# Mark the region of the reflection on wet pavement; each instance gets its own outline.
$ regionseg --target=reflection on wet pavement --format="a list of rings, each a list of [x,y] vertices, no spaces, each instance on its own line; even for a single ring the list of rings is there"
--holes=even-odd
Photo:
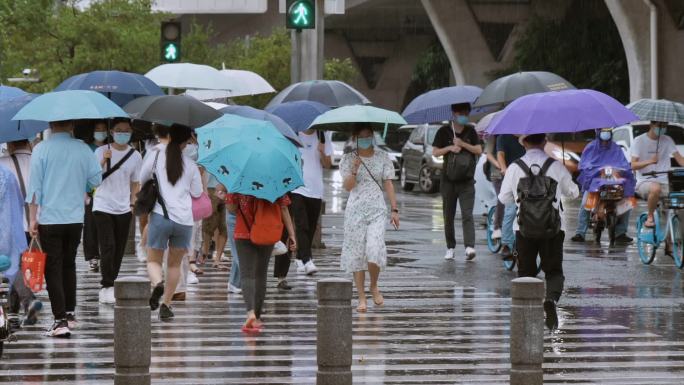
[[[478,258],[467,263],[462,256],[451,262],[443,261],[441,210],[438,197],[415,194],[399,194],[403,230],[388,231],[389,265],[380,278],[386,304],[363,315],[354,314],[353,384],[504,384],[508,382],[509,283],[516,273],[504,271],[499,258],[486,252],[483,229],[478,228]],[[560,304],[560,331],[545,337],[545,384],[681,384],[684,371],[684,349],[681,274],[662,256],[654,266],[641,266],[633,246],[609,251],[606,245],[566,243],[566,290]],[[280,294],[270,281],[266,304],[266,330],[258,337],[244,337],[239,329],[245,313],[241,297],[227,294],[227,274],[207,267],[199,285],[190,287],[186,302],[174,303],[175,319],[169,323],[152,322],[152,375],[154,384],[315,384],[316,360],[316,278],[345,275],[339,272],[339,250],[342,240],[344,194],[337,189],[327,197],[329,212],[324,219],[326,249],[314,258],[320,271],[315,279],[291,271],[289,281],[295,290]],[[79,257],[79,305],[77,312],[80,322],[74,336],[67,340],[50,339],[41,335],[48,322],[45,315],[40,326],[25,328],[19,335],[19,342],[7,345],[0,366],[0,384],[111,384],[113,374],[112,307],[97,304],[98,274],[88,272],[86,264]],[[144,267],[132,257],[126,257],[122,275],[144,274]],[[572,218],[577,212],[571,209],[568,214]]]

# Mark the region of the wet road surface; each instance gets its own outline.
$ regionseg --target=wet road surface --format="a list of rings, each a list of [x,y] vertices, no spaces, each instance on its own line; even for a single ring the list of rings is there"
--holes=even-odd
[[[483,228],[477,227],[478,257],[470,263],[459,252],[455,261],[444,261],[440,197],[409,193],[398,193],[403,227],[401,231],[388,230],[389,266],[380,278],[386,305],[376,309],[369,300],[369,313],[354,316],[354,384],[506,384],[508,378],[509,286],[516,273],[504,270],[500,258],[487,252]],[[605,241],[601,248],[593,243],[575,244],[566,239],[565,258],[566,289],[560,303],[561,330],[545,336],[545,384],[683,384],[684,354],[681,275],[669,258],[660,255],[651,267],[640,264],[634,245],[609,250]],[[154,313],[152,327],[152,375],[154,384],[315,384],[315,279],[342,275],[338,264],[342,235],[344,193],[340,191],[339,179],[334,173],[329,181],[334,187],[326,198],[329,207],[323,222],[325,248],[314,257],[320,273],[313,278],[297,273],[293,265],[288,279],[295,290],[285,294],[277,292],[274,281],[269,282],[265,313],[266,330],[258,337],[244,337],[239,329],[244,317],[244,305],[240,296],[226,294],[227,274],[207,267],[199,285],[190,285],[187,301],[174,303],[175,320],[161,324]],[[80,256],[78,263],[78,327],[70,339],[51,339],[41,334],[48,325],[49,303],[45,292],[40,295],[47,306],[39,325],[23,329],[18,342],[7,345],[0,366],[0,384],[110,384],[113,376],[112,306],[98,304],[99,274],[90,272]],[[144,266],[133,257],[126,257],[121,275],[145,275]],[[573,230],[577,203],[567,202],[569,226]]]

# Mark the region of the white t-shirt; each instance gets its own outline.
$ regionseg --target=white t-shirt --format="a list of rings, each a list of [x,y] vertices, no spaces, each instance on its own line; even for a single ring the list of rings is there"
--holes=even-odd
[[[656,181],[664,184],[668,183],[667,174],[662,174],[655,177],[651,176],[643,176],[644,173],[655,171],[668,171],[671,167],[671,157],[677,150],[675,143],[672,138],[666,135],[661,135],[659,140],[654,140],[648,137],[647,132],[635,138],[630,150],[632,157],[636,157],[640,161],[650,160],[656,153],[656,147],[658,160],[657,164],[645,167],[637,171],[637,189],[644,181]]]
[[[310,135],[308,135],[303,132],[297,133],[304,147],[299,148],[303,162],[303,179],[305,185],[293,191],[293,193],[299,194],[310,198],[323,199],[323,168],[321,164],[321,155],[318,149],[319,140],[316,132]],[[333,154],[332,133],[325,132],[325,138],[324,151],[326,156],[330,156]]]
[[[194,161],[184,155],[182,156],[183,162],[183,173],[180,179],[177,180],[175,185],[172,185],[167,178],[166,165],[166,144],[159,144],[153,149],[149,150],[142,165],[140,172],[140,182],[144,183],[152,178],[154,161],[157,150],[159,153],[156,166],[156,174],[159,181],[159,186],[161,194],[168,212],[169,217],[172,221],[182,225],[193,226],[192,203],[191,197],[199,197],[203,191],[203,187],[199,170]],[[158,201],[153,211],[158,214],[163,216],[163,210]]]
[[[110,214],[118,215],[130,212],[130,197],[131,193],[130,184],[139,182],[139,172],[142,161],[142,158],[139,152],[134,150],[133,154],[115,171],[108,176],[95,191],[92,211],[98,211]],[[131,146],[126,146],[126,149],[119,151],[112,146],[108,148],[112,151],[111,166],[115,165],[131,150]],[[100,163],[104,157],[104,152],[108,149],[107,145],[98,147],[95,151],[95,156]],[[105,167],[103,174],[107,171]]]

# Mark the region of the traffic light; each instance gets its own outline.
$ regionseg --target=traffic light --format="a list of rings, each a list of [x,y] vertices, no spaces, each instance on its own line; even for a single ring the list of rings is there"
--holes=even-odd
[[[295,29],[299,30],[306,29],[315,29],[316,13],[315,4],[315,0],[287,0],[286,5],[286,27],[289,29]]]
[[[163,62],[172,63],[179,62],[181,58],[181,23],[177,21],[170,21],[161,23],[161,59]]]

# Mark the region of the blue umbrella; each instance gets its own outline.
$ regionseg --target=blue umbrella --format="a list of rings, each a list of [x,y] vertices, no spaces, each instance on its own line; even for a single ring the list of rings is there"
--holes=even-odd
[[[144,76],[139,74],[117,71],[95,71],[87,73],[79,74],[67,79],[54,89],[54,91],[75,90],[88,90],[100,92],[112,100],[119,106],[123,106],[135,98],[143,96],[149,96],[164,95],[163,90],[151,80]]]
[[[27,95],[27,92],[26,92],[19,88],[15,87],[6,86],[0,85],[0,101],[4,101],[15,98],[21,96]]]
[[[272,202],[289,192],[303,185],[302,165],[300,153],[295,146],[280,133],[271,122],[244,118],[236,115],[226,114],[220,118],[196,130],[199,146],[199,163],[232,193],[238,193],[252,196]]]
[[[38,96],[34,94],[26,94],[26,95],[14,98],[6,102],[0,103],[0,143],[4,143],[14,141],[33,138],[34,136],[48,128],[45,122],[27,120],[23,121],[12,120],[12,117],[23,107]]]
[[[409,124],[425,124],[435,122],[447,121],[452,119],[451,105],[461,103],[474,103],[482,92],[481,88],[474,86],[453,86],[430,91],[419,96],[412,100],[402,113],[402,115]]]
[[[276,129],[287,138],[293,142],[296,146],[301,147],[303,146],[298,136],[295,132],[284,120],[273,114],[248,106],[231,105],[218,110],[225,114],[232,114],[247,118],[258,120],[267,121],[273,124]]]
[[[312,122],[320,115],[330,110],[330,107],[320,103],[311,101],[294,101],[292,102],[287,102],[267,108],[266,111],[281,118],[283,120],[296,132],[304,131],[308,130]]]
[[[106,119],[118,117],[128,117],[125,111],[101,94],[93,91],[71,90],[46,93],[37,97],[21,109],[12,119],[15,120],[35,120],[47,122],[83,119]]]

